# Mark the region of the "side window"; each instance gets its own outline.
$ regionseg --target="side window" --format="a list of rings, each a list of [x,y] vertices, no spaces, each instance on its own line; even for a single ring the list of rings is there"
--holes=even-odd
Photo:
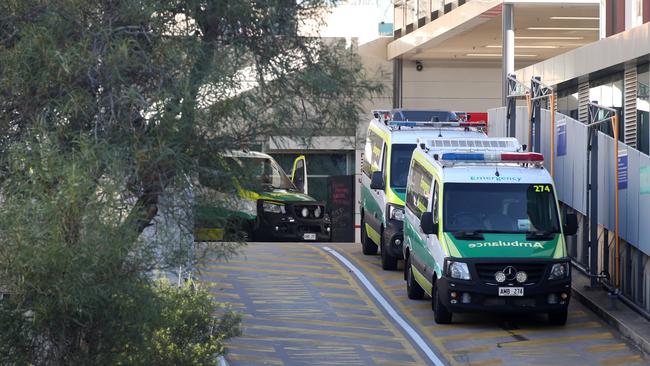
[[[413,160],[411,166],[410,180],[407,185],[407,190],[406,205],[419,219],[425,211],[426,213],[429,202],[429,197],[428,197],[431,187],[432,179],[432,175],[423,168],[421,164]]]
[[[432,210],[434,223],[438,223],[439,221],[439,188],[437,180],[434,180],[434,187],[432,201]]]
[[[388,186],[387,173],[388,169],[387,168],[387,154],[388,146],[385,144],[383,144],[382,164],[381,165],[382,173],[384,181]]]
[[[373,171],[379,170],[379,165],[381,161],[381,154],[383,141],[379,135],[372,131],[368,131],[368,136],[366,142],[364,154],[364,160],[362,168],[363,173],[369,177],[370,177]]]

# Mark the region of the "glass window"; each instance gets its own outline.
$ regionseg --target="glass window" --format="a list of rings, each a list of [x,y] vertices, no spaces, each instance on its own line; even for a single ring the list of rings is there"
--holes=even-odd
[[[577,87],[573,88],[568,88],[560,90],[558,92],[557,106],[558,112],[568,116],[574,119],[578,120],[578,92]]]
[[[624,122],[622,118],[623,114],[623,73],[615,73],[589,82],[590,84],[589,101],[596,101],[603,106],[616,109],[621,123],[619,123],[619,140],[623,141],[624,137],[622,132],[623,130]],[[612,128],[610,123],[604,123],[599,126],[599,130],[611,136],[613,136]]]
[[[226,183],[231,179],[235,178],[242,187],[255,190],[256,188],[271,189],[295,190],[295,188],[280,166],[272,159],[260,157],[224,157],[222,161],[211,164],[210,169],[206,169],[206,171],[199,175],[199,181],[203,186],[220,190],[231,185]]]
[[[390,186],[398,189],[406,187],[409,169],[409,165],[413,151],[417,146],[414,144],[393,144],[391,150]]]
[[[638,67],[637,83],[637,148],[645,154],[650,154],[650,85],[649,63]]]
[[[492,184],[446,183],[444,190],[443,206],[444,218],[444,231],[451,232],[470,231],[508,233],[521,233],[534,232],[559,233],[560,229],[553,189],[550,184]]]
[[[422,165],[416,161],[413,161],[411,168],[411,178],[408,183],[406,195],[406,207],[412,211],[418,218],[427,210],[429,202],[429,194],[433,177],[430,173],[426,171]]]

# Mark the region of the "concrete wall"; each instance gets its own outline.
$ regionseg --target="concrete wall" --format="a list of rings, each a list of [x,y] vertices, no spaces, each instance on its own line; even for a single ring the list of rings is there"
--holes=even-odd
[[[423,61],[423,71],[416,71],[415,62],[405,60],[403,71],[403,108],[409,108],[426,109],[431,108],[478,112],[485,112],[491,108],[499,107],[501,103],[501,66],[485,65],[477,63],[440,63],[429,61]]]

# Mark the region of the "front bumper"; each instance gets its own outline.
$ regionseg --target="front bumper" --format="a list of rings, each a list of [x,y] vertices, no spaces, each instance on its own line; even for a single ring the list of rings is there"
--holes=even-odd
[[[383,238],[382,238],[391,257],[395,257],[403,260],[403,221],[395,220],[388,220],[383,232]]]
[[[565,311],[568,307],[571,295],[571,277],[559,280],[547,280],[552,263],[557,263],[557,261],[545,261],[546,268],[538,281],[520,284],[515,281],[507,281],[501,284],[488,283],[479,277],[474,263],[468,263],[473,280],[462,280],[454,279],[444,276],[437,281],[440,296],[443,303],[451,312],[497,312],[520,313],[551,313]],[[523,296],[499,296],[499,287],[522,287],[524,291]],[[456,298],[452,297],[452,293],[456,293]],[[527,264],[535,263],[531,261]]]
[[[255,228],[255,236],[256,240],[267,241],[265,240],[278,241],[329,241],[331,237],[331,224],[328,216],[325,214],[318,218],[313,217],[303,218],[296,214],[296,207],[320,205],[324,213],[324,204],[316,202],[304,202],[292,204],[291,203],[285,204],[286,213],[284,214],[266,212],[261,208],[261,201],[258,207],[258,218]]]

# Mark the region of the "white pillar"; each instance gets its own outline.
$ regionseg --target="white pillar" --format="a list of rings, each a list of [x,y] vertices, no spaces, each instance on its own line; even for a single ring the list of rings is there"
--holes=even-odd
[[[502,75],[503,73],[502,82],[502,105],[505,106],[507,101],[506,100],[508,90],[507,75],[514,73],[515,47],[514,20],[514,4],[510,3],[503,3],[502,22]]]
[[[600,0],[599,13],[599,38],[602,39],[606,38],[606,29],[607,19],[606,4],[606,0]]]

